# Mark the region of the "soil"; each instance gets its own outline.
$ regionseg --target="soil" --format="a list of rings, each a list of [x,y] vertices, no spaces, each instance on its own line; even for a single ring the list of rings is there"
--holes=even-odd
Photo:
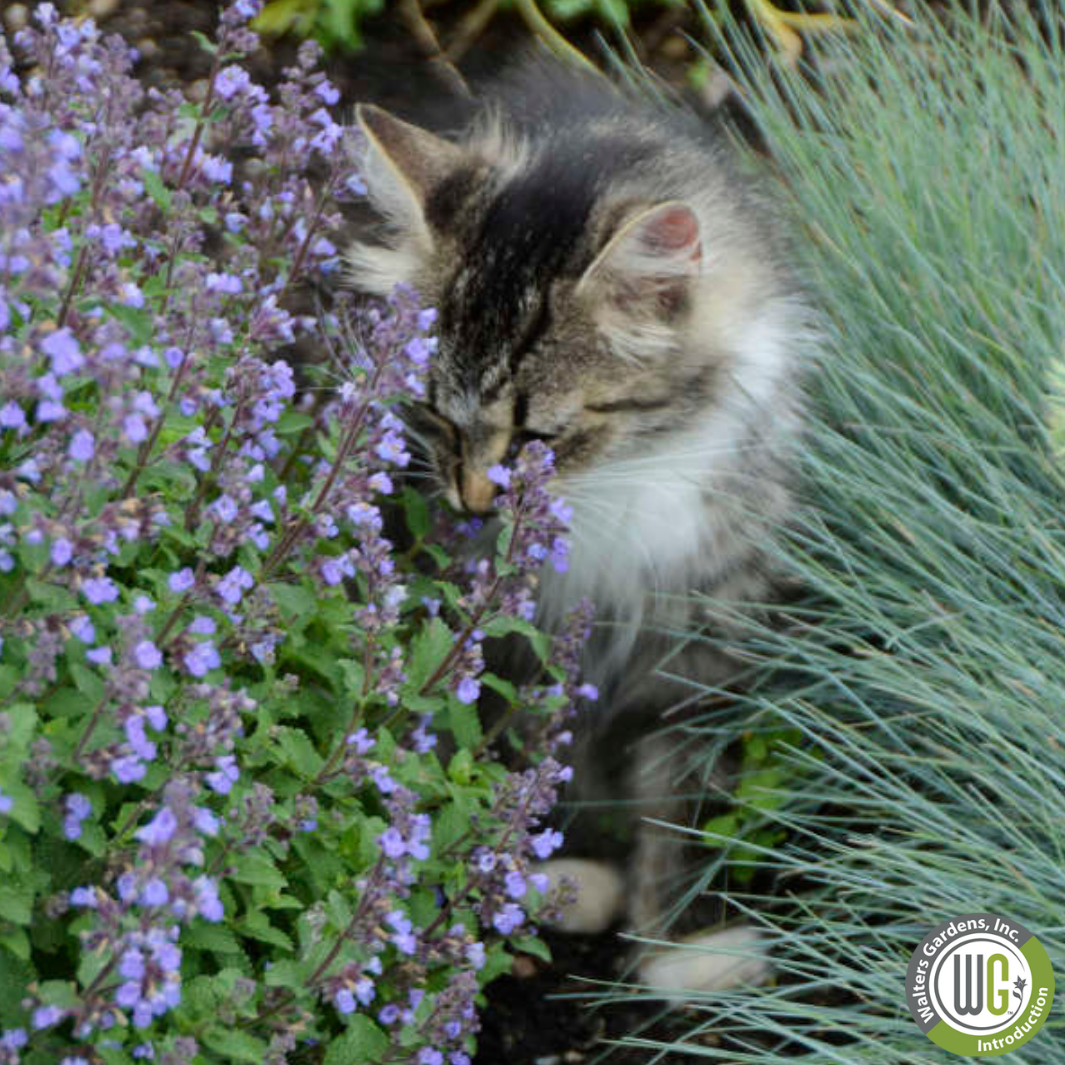
[[[622,974],[627,957],[625,945],[613,931],[597,936],[568,936],[544,933],[553,959],[550,963],[527,954],[517,957],[512,973],[491,983],[482,1021],[476,1065],[641,1065],[649,1061],[678,1060],[651,1050],[616,1047],[615,1042],[628,1034],[667,1040],[683,1026],[683,1014],[623,998],[595,1006],[589,1001]],[[461,102],[453,74],[430,62],[406,22],[392,11],[363,26],[365,48],[357,54],[331,56],[325,63],[346,107],[370,100],[418,122],[443,125]],[[120,33],[141,51],[138,73],[144,83],[167,87],[179,84],[194,87],[208,74],[209,58],[191,39],[190,33],[213,34],[219,5],[212,0],[91,0],[58,4],[65,14],[90,14],[105,31]],[[632,36],[638,55],[667,83],[699,107],[712,108],[720,81],[712,82],[708,93],[692,98],[683,76],[695,53],[684,36],[686,15],[680,10],[660,10],[636,28]],[[476,85],[528,43],[525,25],[506,13],[497,15],[457,63],[463,77]],[[265,43],[249,61],[254,78],[269,86],[293,60],[298,40],[283,38]],[[433,24],[446,41],[465,10],[453,2],[432,8]],[[602,46],[593,26],[577,27],[567,34],[589,55],[602,56]],[[24,26],[33,4],[4,4],[0,16],[9,33]]]

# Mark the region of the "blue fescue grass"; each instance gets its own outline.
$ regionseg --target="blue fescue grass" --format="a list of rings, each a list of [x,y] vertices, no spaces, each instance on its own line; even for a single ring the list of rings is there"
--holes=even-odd
[[[1047,425],[1055,419],[1053,384],[1065,334],[1065,86],[1060,14],[1045,11],[1043,30],[1023,12],[992,9],[978,20],[959,10],[918,11],[914,31],[870,24],[844,40],[819,44],[818,83],[767,70],[753,48],[732,40],[744,93],[781,178],[776,191],[797,221],[796,254],[823,311],[824,359],[811,384],[813,425],[805,447],[806,510],[784,553],[809,595],[787,611],[783,632],[766,627],[751,642],[764,666],[744,705],[752,728],[794,729],[801,738],[780,756],[788,782],[757,808],[762,823],[787,829],[786,842],[754,850],[761,891],[729,899],[768,931],[779,970],[776,986],[705,997],[688,1032],[672,1045],[632,1036],[629,1044],[732,1063],[793,1060],[890,1065],[956,1060],[920,1034],[906,1009],[905,972],[910,953],[933,926],[966,912],[991,911],[1020,921],[1037,935],[1061,976],[1065,971],[1065,482]],[[1058,1014],[1009,1061],[1037,1065],[1065,1062],[1065,1027]],[[721,888],[717,862],[697,887]]]

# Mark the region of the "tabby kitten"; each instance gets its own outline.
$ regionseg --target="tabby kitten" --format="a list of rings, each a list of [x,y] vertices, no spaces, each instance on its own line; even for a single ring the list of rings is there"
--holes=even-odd
[[[668,654],[670,674],[719,685],[735,668],[726,656],[678,636],[712,624],[719,636],[725,629],[694,593],[729,602],[766,602],[772,594],[767,543],[790,513],[788,448],[801,422],[797,382],[808,346],[809,317],[762,204],[696,119],[628,98],[597,77],[532,63],[511,77],[464,134],[448,141],[369,105],[357,110],[369,147],[365,173],[371,201],[388,222],[386,244],[357,243],[349,252],[353,282],[366,291],[385,296],[398,281],[413,285],[438,312],[439,348],[430,369],[426,403],[434,467],[448,501],[467,512],[489,513],[496,489],[485,472],[530,439],[544,439],[555,452],[558,490],[573,507],[573,548],[568,573],[544,569],[539,621],[550,628],[585,595],[597,605],[597,631],[587,650],[584,676],[601,690],[583,736],[586,752],[617,745],[621,720],[642,719],[635,786],[645,815],[677,820],[677,768],[668,744],[652,735],[661,713],[687,692],[653,671]],[[629,884],[605,867],[563,858],[551,871],[577,872],[584,896],[563,924],[580,931],[606,927],[626,899],[630,925],[654,933],[664,910],[660,886],[670,874],[676,849],[659,830],[640,831]],[[762,968],[709,954],[677,950],[643,963],[647,983],[712,986],[757,975]],[[594,782],[600,757],[585,756],[575,776]],[[733,930],[723,946],[749,952],[756,946]],[[704,936],[711,950],[724,941]]]

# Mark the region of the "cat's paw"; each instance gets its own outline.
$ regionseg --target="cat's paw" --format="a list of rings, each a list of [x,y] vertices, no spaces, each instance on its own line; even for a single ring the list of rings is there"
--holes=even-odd
[[[564,878],[577,886],[576,899],[562,910],[558,919],[550,922],[551,926],[565,932],[592,934],[604,931],[620,916],[625,904],[625,884],[622,876],[608,863],[578,858],[561,858],[548,861],[538,867],[537,871],[547,875],[551,890],[560,887]]]
[[[661,993],[663,997],[678,1004],[708,992],[720,991],[743,984],[759,984],[767,981],[772,971],[766,938],[755,929],[742,925],[714,932],[703,931],[662,949],[648,948],[637,964],[638,983]]]

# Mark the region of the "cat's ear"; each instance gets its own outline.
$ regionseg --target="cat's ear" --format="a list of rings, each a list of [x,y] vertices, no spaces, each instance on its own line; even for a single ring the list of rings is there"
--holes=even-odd
[[[702,262],[702,244],[699,218],[691,207],[681,201],[668,201],[640,211],[627,219],[602,248],[579,282],[578,291],[593,291],[619,308],[629,307],[633,312],[651,313],[669,321],[687,299],[692,277],[700,273]]]
[[[426,202],[432,190],[460,165],[464,157],[460,148],[428,131],[399,119],[377,106],[362,104],[356,108],[356,117],[371,147],[365,165],[367,186],[372,200],[390,217],[399,222],[423,221]]]

